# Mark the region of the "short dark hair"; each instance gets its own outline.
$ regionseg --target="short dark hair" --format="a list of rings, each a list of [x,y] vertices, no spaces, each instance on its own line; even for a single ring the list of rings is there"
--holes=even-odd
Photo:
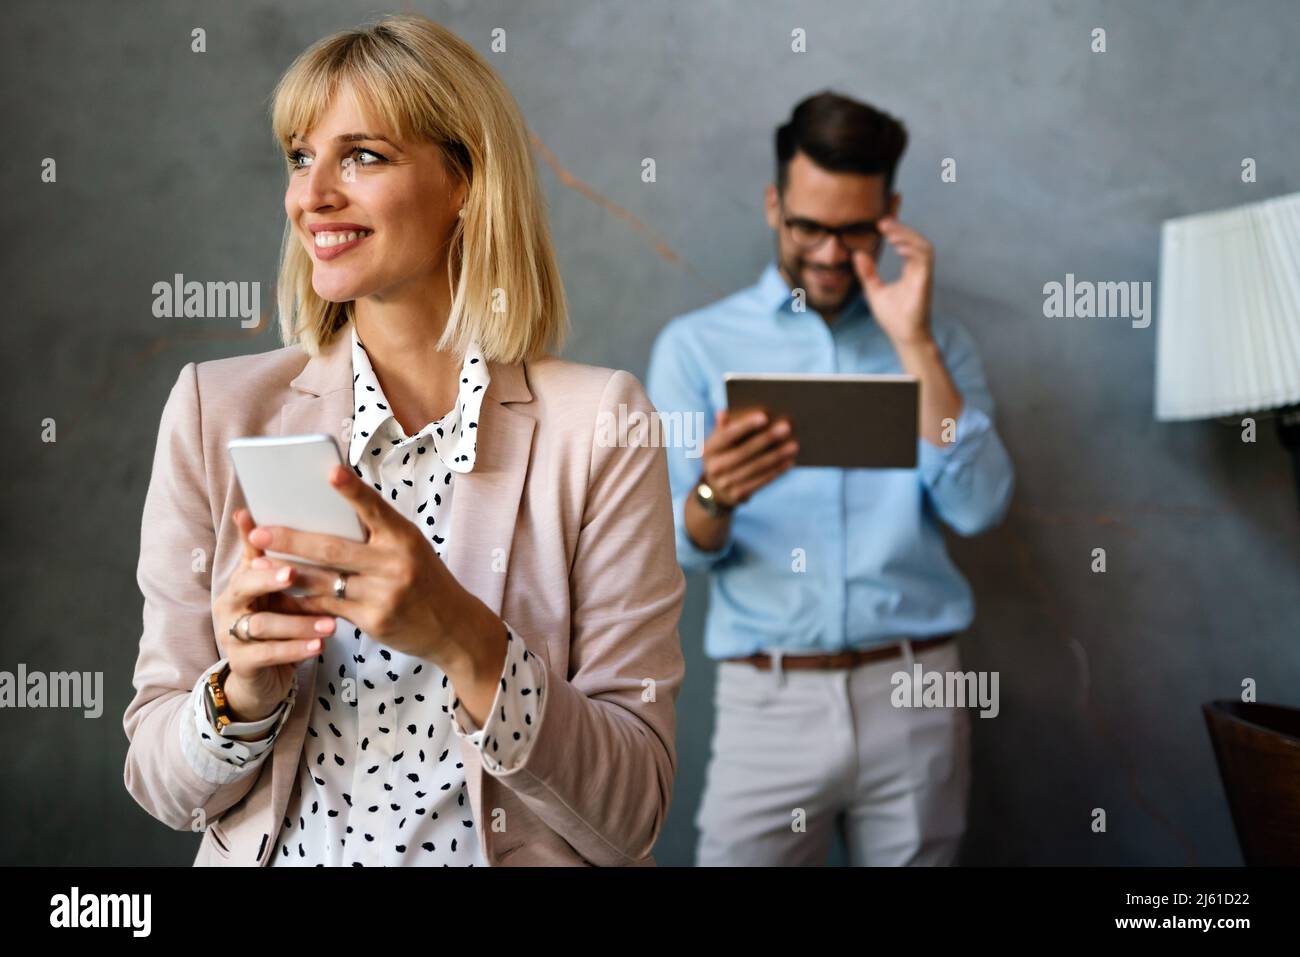
[[[820,167],[835,172],[853,172],[869,175],[884,174],[886,198],[892,193],[896,168],[907,145],[907,130],[898,119],[869,105],[827,90],[806,98],[796,106],[788,122],[777,129],[775,139],[777,164],[776,183],[778,194],[784,194],[788,176],[788,166],[797,151],[801,151]]]

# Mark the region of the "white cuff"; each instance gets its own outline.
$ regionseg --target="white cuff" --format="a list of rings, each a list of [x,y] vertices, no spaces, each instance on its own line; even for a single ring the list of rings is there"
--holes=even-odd
[[[457,735],[468,740],[478,748],[485,768],[491,772],[510,771],[525,761],[540,727],[541,704],[548,676],[542,659],[527,650],[522,640],[515,636],[507,623],[507,644],[505,660],[495,696],[484,726],[479,728],[465,709],[452,687],[452,727]]]
[[[181,749],[194,771],[204,780],[219,786],[228,783],[256,770],[262,763],[292,711],[297,691],[297,674],[287,697],[278,710],[266,718],[254,722],[231,723],[225,736],[221,735],[209,719],[205,701],[208,676],[224,668],[228,660],[223,658],[210,667],[200,676],[191,693],[186,710],[180,723]],[[268,737],[254,741],[239,741],[234,735],[258,734],[270,730]]]

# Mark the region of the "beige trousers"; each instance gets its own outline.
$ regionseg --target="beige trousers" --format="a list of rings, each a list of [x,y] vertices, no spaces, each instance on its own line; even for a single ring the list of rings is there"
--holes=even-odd
[[[899,671],[912,675],[914,661],[928,671],[960,671],[959,639],[914,654],[908,641],[900,657],[839,670],[760,670],[746,663],[720,662],[715,693],[716,722],[703,799],[694,821],[700,832],[697,866],[814,866],[826,864],[834,833],[843,836],[851,866],[948,865],[955,860],[965,828],[970,774],[970,712],[962,707],[908,708],[891,704],[892,676]]]

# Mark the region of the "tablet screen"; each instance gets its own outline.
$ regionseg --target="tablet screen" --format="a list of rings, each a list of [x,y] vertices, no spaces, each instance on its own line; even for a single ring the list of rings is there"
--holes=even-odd
[[[915,377],[903,375],[861,375],[725,373],[724,379],[729,409],[733,412],[761,407],[771,419],[788,417],[799,446],[795,466],[824,466],[848,468],[915,468],[917,463],[919,384]]]

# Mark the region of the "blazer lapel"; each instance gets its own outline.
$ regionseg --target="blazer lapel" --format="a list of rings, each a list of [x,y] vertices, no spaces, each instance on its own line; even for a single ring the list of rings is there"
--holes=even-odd
[[[473,470],[457,475],[454,481],[445,564],[459,582],[500,616],[506,576],[519,505],[530,457],[535,420],[506,404],[532,399],[519,365],[503,366],[489,362],[490,381],[480,409],[476,458]]]
[[[532,400],[522,366],[489,362],[490,382],[480,409],[475,466],[470,472],[457,475],[454,481],[445,564],[456,580],[502,618],[503,597],[520,500],[530,461],[535,419],[511,407],[512,403]],[[480,833],[480,846],[489,865],[493,864],[489,825],[483,814],[482,767],[478,750],[462,739],[461,749],[473,815]]]
[[[490,381],[480,409],[475,465],[471,472],[458,474],[454,480],[445,563],[459,583],[500,616],[516,521],[530,459],[535,419],[509,406],[532,400],[522,365],[488,362]],[[354,410],[352,357],[349,336],[340,333],[288,383],[295,393],[281,409],[278,435],[325,433],[334,438],[346,463]],[[318,658],[314,657],[299,665],[296,708],[272,754],[272,823],[284,816],[296,773],[315,696],[314,687]],[[481,762],[471,744],[461,746],[472,809],[483,835]],[[486,836],[482,845],[487,856]]]

